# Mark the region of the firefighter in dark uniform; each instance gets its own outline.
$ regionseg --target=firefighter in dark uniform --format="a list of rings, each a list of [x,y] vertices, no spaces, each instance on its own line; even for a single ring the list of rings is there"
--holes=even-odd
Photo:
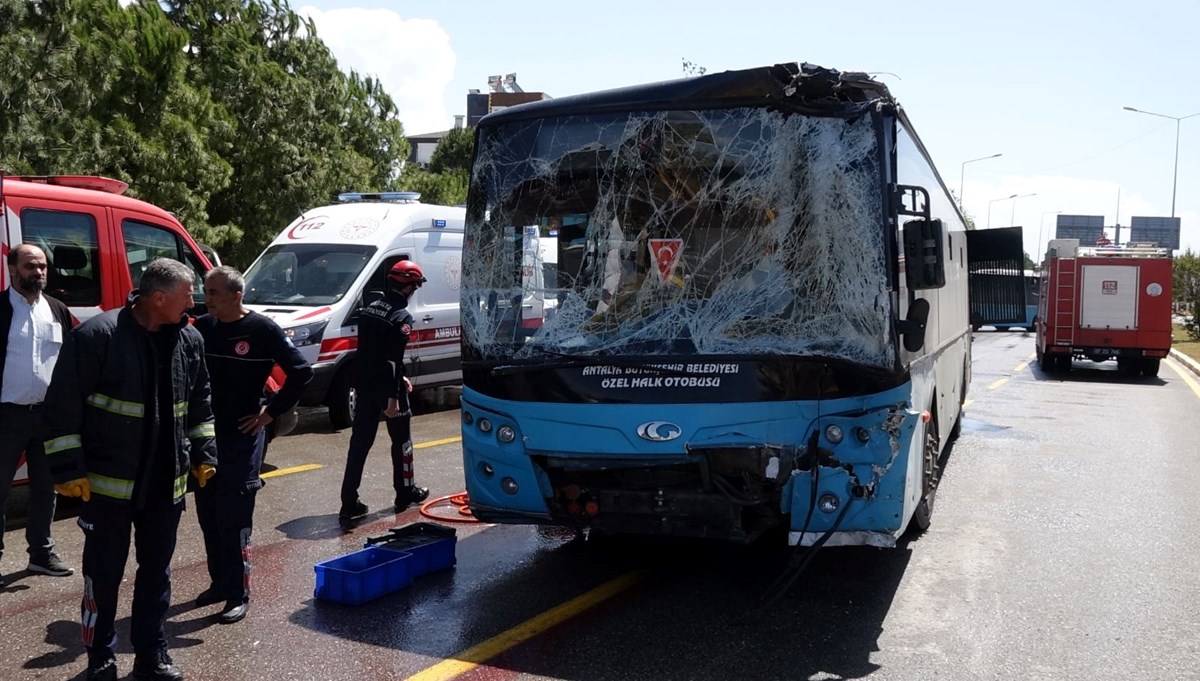
[[[73,333],[73,341],[58,362],[46,400],[46,455],[57,492],[83,498],[84,504],[76,523],[84,530],[82,624],[83,641],[88,650],[88,680],[117,679],[115,619],[118,594],[129,552],[131,529],[138,563],[134,586],[130,639],[135,653],[133,679],[183,679],[168,653],[164,627],[171,596],[170,565],[190,470],[202,486],[216,471],[215,430],[210,405],[210,391],[201,335],[189,325],[185,312],[193,305],[193,270],[176,260],[158,259],[150,263],[124,308],[103,313],[83,323]]]
[[[377,433],[380,411],[385,415],[391,444],[396,513],[401,512],[411,505],[427,499],[428,489],[416,486],[413,479],[413,449],[411,440],[409,394],[411,386],[405,374],[404,354],[412,329],[413,318],[406,309],[409,299],[426,280],[420,267],[412,261],[400,260],[389,270],[385,296],[362,309],[360,316],[358,346],[355,356],[353,385],[357,396],[347,461],[341,489],[340,520],[347,521],[364,517],[368,510],[358,494],[366,459]]]
[[[204,338],[206,362],[212,385],[212,407],[215,416],[219,471],[206,487],[197,489],[195,497],[197,515],[204,539],[211,586],[195,599],[198,606],[226,603],[217,621],[227,624],[242,620],[248,612],[251,569],[250,541],[256,494],[263,484],[260,474],[264,448],[265,427],[295,406],[305,385],[312,379],[314,371],[273,320],[243,307],[244,278],[235,268],[224,266],[209,271],[205,277],[205,299],[210,313],[198,318],[194,325]],[[275,364],[279,364],[287,376],[282,388],[269,402],[265,397],[264,386]]]

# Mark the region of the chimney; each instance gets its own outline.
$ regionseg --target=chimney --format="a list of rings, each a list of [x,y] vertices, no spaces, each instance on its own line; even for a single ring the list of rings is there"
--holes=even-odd
[[[465,120],[465,115],[454,115],[454,129],[463,129]]]

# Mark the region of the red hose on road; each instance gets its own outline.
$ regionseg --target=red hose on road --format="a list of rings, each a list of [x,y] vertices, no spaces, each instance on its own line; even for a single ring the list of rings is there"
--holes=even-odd
[[[432,520],[454,523],[480,523],[478,519],[474,518],[468,506],[468,496],[466,492],[438,497],[427,501],[419,509],[421,515]],[[446,505],[457,508],[457,516],[439,515],[430,509]]]

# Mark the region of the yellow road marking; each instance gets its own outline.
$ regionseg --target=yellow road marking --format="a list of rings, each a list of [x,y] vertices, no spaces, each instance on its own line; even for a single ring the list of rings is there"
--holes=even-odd
[[[1028,360],[1019,364],[1013,369],[1014,373],[1018,373],[1024,370],[1029,364]]]
[[[413,445],[413,449],[420,449],[458,442],[462,440],[461,436],[457,436],[443,439],[417,443]]]
[[[1200,384],[1193,377],[1188,375],[1191,371],[1182,367],[1172,359],[1166,359],[1165,364],[1173,370],[1191,389],[1200,398]]]
[[[269,478],[319,469],[324,466],[321,464],[306,464],[302,465],[270,471],[260,475],[261,478]]]
[[[966,399],[963,403],[962,407],[965,408],[969,406],[974,403],[974,400],[970,399]]]
[[[998,388],[1010,380],[1007,376],[998,380],[987,386],[987,390],[994,390]]]
[[[641,582],[646,577],[645,573],[633,572],[614,579],[551,609],[427,669],[407,678],[407,681],[446,681],[474,669],[483,663],[569,619]]]

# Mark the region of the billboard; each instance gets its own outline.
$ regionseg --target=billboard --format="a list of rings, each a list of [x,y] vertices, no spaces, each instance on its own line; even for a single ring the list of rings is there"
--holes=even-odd
[[[1129,242],[1153,243],[1161,248],[1180,249],[1180,235],[1181,217],[1155,217],[1133,216],[1131,222]]]
[[[1057,218],[1055,234],[1055,238],[1062,239],[1078,239],[1081,246],[1095,246],[1104,234],[1104,216],[1078,215],[1069,215],[1059,214]]]

